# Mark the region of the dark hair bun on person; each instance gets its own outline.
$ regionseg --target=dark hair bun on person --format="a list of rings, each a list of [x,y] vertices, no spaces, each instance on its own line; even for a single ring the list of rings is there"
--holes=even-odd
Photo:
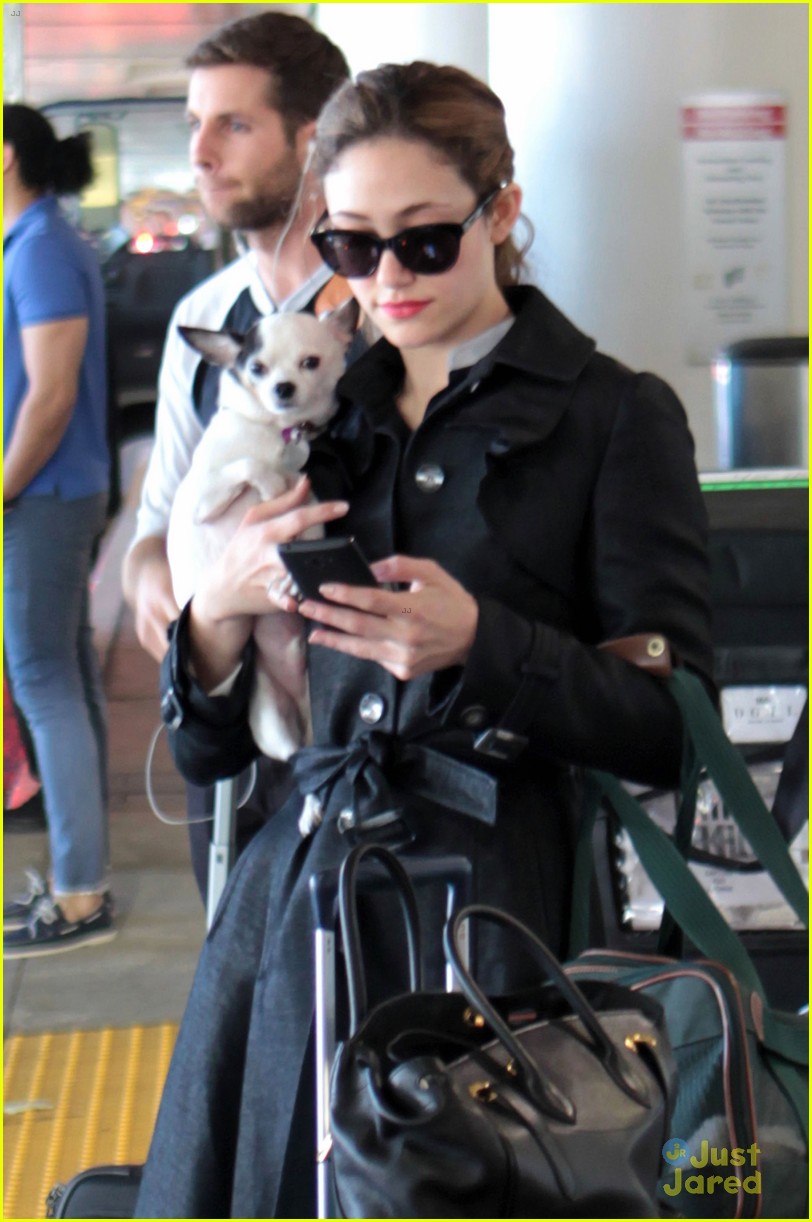
[[[56,167],[54,187],[55,194],[71,194],[79,192],[92,182],[94,175],[91,153],[92,139],[90,132],[82,132],[58,142],[56,152]]]
[[[22,104],[3,104],[3,140],[14,149],[22,182],[32,190],[44,193],[50,191],[57,195],[75,194],[88,185],[94,177],[91,153],[92,141],[90,133],[83,132],[59,141],[48,119],[35,109]]]

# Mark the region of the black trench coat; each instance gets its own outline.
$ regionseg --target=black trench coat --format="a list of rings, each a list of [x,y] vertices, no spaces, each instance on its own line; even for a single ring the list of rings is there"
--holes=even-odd
[[[658,679],[595,647],[605,641],[654,630],[666,636],[680,660],[707,678],[711,670],[705,518],[684,411],[669,387],[653,375],[633,373],[596,349],[536,288],[522,287],[507,293],[516,322],[492,352],[452,377],[411,434],[393,405],[403,370],[398,352],[382,340],[349,369],[340,385],[344,405],[329,435],[314,443],[308,468],[319,498],[347,496],[352,510],[333,530],[356,535],[370,561],[397,552],[435,559],[478,598],[480,624],[466,665],[402,684],[378,667],[314,646],[308,651],[316,747],[294,761],[299,791],[270,820],[236,865],[204,948],[167,1081],[138,1206],[141,1217],[309,1216],[312,1211],[312,1111],[307,1076],[312,1005],[308,877],[340,862],[367,819],[389,809],[400,813],[384,831],[416,853],[465,852],[473,861],[474,899],[509,909],[561,951],[568,912],[573,827],[577,814],[577,765],[597,766],[649,784],[674,784],[678,775],[681,735],[678,713]],[[243,768],[255,753],[246,722],[252,648],[231,696],[209,699],[191,681],[185,663],[185,618],[181,615],[164,670],[164,711],[178,764],[189,780],[202,784]],[[476,971],[491,990],[520,984],[522,969],[492,931],[475,944]],[[317,788],[328,817],[316,834],[303,842],[296,827],[303,794]],[[368,959],[380,967],[391,962],[388,914],[379,912],[367,924]],[[352,810],[356,827],[341,832],[337,815]],[[485,753],[495,740],[496,730],[509,759]],[[423,900],[423,910],[440,919],[432,900]]]

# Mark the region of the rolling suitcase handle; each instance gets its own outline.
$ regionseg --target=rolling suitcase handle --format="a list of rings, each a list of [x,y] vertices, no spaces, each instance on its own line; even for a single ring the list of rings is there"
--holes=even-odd
[[[212,836],[209,851],[209,860],[206,917],[206,927],[210,929],[224,888],[235,859],[236,832],[237,788],[238,777],[230,777],[216,782]]]
[[[330,1102],[330,1078],[336,1047],[335,958],[335,929],[337,916],[339,869],[331,869],[312,876],[309,885],[314,928],[316,1100],[316,1149],[318,1218],[329,1218],[329,1202]],[[398,858],[415,886],[442,880],[447,883],[447,914],[469,902],[472,869],[469,859],[457,855],[422,858]],[[362,869],[360,882],[365,892],[391,888],[392,881],[386,872]],[[467,924],[460,932],[460,953],[466,966],[468,962]],[[446,991],[454,991],[457,987],[452,968],[446,967]]]

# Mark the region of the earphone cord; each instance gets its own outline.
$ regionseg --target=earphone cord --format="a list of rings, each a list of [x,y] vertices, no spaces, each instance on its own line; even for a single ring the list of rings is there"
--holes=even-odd
[[[152,783],[152,769],[156,747],[162,733],[166,727],[162,722],[154,731],[149,746],[145,766],[145,789],[148,802],[153,813],[159,821],[169,826],[182,826],[210,822],[214,820],[214,814],[191,818],[187,816],[176,818],[168,815],[159,808]],[[254,760],[248,771],[248,784],[246,792],[237,802],[237,809],[242,808],[248,801],[255,787],[257,775],[257,766]]]
[[[278,309],[279,303],[279,296],[277,290],[276,279],[279,259],[285,242],[298,216],[303,208],[310,178],[310,170],[313,159],[314,148],[311,142],[299,180],[295,196],[284,225],[281,231],[273,253],[271,272],[271,296]],[[314,216],[313,225],[318,218]]]

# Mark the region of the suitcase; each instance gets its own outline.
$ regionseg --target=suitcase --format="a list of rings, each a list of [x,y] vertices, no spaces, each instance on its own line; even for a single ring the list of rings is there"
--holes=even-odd
[[[333,869],[313,876],[309,882],[314,932],[316,1124],[316,1148],[315,1153],[318,1219],[342,1216],[335,1211],[330,1180],[330,1077],[336,1050],[340,1018],[336,987],[336,927],[339,870]],[[399,859],[417,890],[423,885],[441,882],[446,884],[446,915],[470,901],[471,862],[462,856],[410,857],[404,854]],[[375,863],[364,863],[359,881],[362,893],[392,886],[388,874],[368,868]],[[456,987],[453,972],[446,967],[445,990],[451,993]],[[463,961],[468,964],[467,930],[462,943]]]
[[[97,1219],[133,1219],[143,1168],[139,1165],[105,1165],[87,1169],[72,1177],[68,1182],[57,1184],[49,1193],[46,1203],[46,1218]]]

